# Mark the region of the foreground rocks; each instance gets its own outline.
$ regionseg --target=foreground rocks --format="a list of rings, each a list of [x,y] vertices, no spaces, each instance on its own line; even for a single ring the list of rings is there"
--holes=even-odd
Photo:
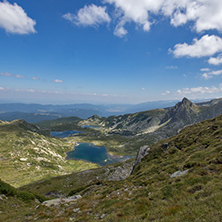
[[[58,206],[64,204],[68,204],[72,202],[76,202],[77,200],[82,198],[82,196],[80,195],[76,195],[66,198],[59,198],[46,201],[45,201],[41,204],[48,207],[50,207]]]

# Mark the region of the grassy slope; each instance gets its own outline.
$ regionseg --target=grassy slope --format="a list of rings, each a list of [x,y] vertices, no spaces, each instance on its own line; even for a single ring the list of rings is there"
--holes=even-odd
[[[74,117],[59,118],[59,119],[43,121],[36,124],[38,126],[42,129],[45,129],[53,131],[60,131],[76,129],[77,124],[83,119],[74,116]]]
[[[76,171],[84,170],[96,167],[96,164],[86,163],[79,161],[70,161],[65,160],[66,154],[69,151],[73,149],[74,143],[70,142],[67,142],[63,139],[48,137],[44,135],[34,126],[20,120],[18,121],[14,121],[10,123],[0,123],[0,158],[1,162],[0,169],[0,178],[3,180],[16,187],[30,183],[38,180],[55,176],[62,175]]]
[[[86,187],[78,188],[79,193],[84,197],[77,202],[78,203],[51,208],[40,207],[34,216],[40,221],[45,221],[46,217],[50,221],[97,221],[102,217],[101,221],[187,221],[222,221],[222,148],[221,142],[222,138],[222,116],[218,116],[217,118],[199,123],[185,128],[177,135],[152,146],[150,152],[135,169],[132,175],[127,179],[123,181],[114,182],[100,180],[92,183]],[[188,173],[182,176],[174,178],[169,177],[177,170],[188,170]],[[79,207],[80,213],[73,212]],[[41,184],[38,184],[39,190],[41,190]],[[59,180],[64,181],[63,176]],[[169,146],[162,146],[163,143]],[[76,174],[76,181],[78,179]]]

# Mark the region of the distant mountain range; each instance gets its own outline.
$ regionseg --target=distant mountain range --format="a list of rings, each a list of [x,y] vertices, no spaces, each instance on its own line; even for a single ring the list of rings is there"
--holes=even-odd
[[[192,124],[208,119],[215,117],[218,115],[222,114],[222,99],[217,99],[206,102],[194,104],[185,97],[183,100],[172,107],[161,109],[156,109],[132,114],[128,114],[116,116],[111,116],[107,118],[101,117],[94,115],[94,116],[80,122],[79,121],[79,125],[99,125],[104,132],[108,134],[117,134],[129,136],[148,134],[153,135],[160,135],[164,138],[174,135],[181,129],[186,126]]]
[[[59,118],[66,117],[74,116],[85,119],[95,114],[102,117],[102,116],[107,117],[113,115],[122,115],[128,113],[133,113],[151,109],[162,108],[175,105],[176,101],[156,101],[152,102],[142,103],[137,105],[123,104],[100,105],[86,104],[82,104],[60,105],[48,105],[34,104],[12,103],[8,103],[0,104],[0,120],[12,121],[18,119],[23,119],[30,123],[35,123],[46,120],[51,120]]]

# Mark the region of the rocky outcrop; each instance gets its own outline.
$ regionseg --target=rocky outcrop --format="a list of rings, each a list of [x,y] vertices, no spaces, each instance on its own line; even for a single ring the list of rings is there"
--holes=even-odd
[[[107,173],[107,180],[116,181],[122,180],[128,178],[130,175],[133,168],[134,162],[130,160],[131,161],[126,161],[119,166],[118,167],[112,166],[110,166],[110,167],[105,170],[107,170],[106,175]]]
[[[77,200],[82,198],[82,196],[80,195],[76,195],[66,198],[59,198],[46,201],[45,201],[41,204],[48,207],[58,206],[64,204],[68,204],[72,202],[76,202]]]
[[[171,175],[170,176],[171,178],[175,178],[186,174],[188,172],[188,168],[187,170],[181,171],[177,171],[175,172]]]
[[[135,168],[141,161],[145,156],[149,154],[150,149],[149,146],[145,145],[145,146],[140,147],[140,149],[137,154],[136,160],[133,166],[131,173],[132,173]]]

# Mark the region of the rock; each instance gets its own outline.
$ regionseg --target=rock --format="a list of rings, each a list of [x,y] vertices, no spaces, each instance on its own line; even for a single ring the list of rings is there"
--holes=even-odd
[[[82,198],[82,196],[80,195],[75,195],[64,199],[66,203],[73,202],[73,201],[77,201],[77,200]]]
[[[56,206],[60,205],[62,202],[63,201],[59,198],[55,199],[54,199],[46,201],[45,201],[41,204],[48,207]]]
[[[181,171],[177,171],[173,173],[170,177],[173,178],[175,178],[183,175],[187,173],[188,172],[188,168],[187,170]]]
[[[140,149],[137,154],[136,160],[132,169],[131,174],[135,168],[141,161],[146,155],[148,155],[150,149],[149,146],[145,145],[145,146],[140,147]]]
[[[27,158],[20,158],[20,161],[25,162],[29,159]]]
[[[112,167],[112,166],[108,169],[107,170],[107,180],[114,181],[118,181],[123,180],[129,177],[131,173],[133,166],[133,161],[128,161],[124,162],[121,166],[116,167]]]
[[[103,213],[100,217],[100,219],[103,219],[106,215]]]
[[[0,194],[0,200],[8,199],[8,197],[6,195],[2,194]]]
[[[73,209],[73,212],[76,213],[80,212],[80,208],[77,208]]]
[[[83,197],[80,195],[74,195],[76,196],[72,196],[67,198],[59,198],[46,201],[45,201],[41,204],[48,207],[57,206],[65,203],[66,204],[70,203],[71,202],[77,201],[79,199]]]

